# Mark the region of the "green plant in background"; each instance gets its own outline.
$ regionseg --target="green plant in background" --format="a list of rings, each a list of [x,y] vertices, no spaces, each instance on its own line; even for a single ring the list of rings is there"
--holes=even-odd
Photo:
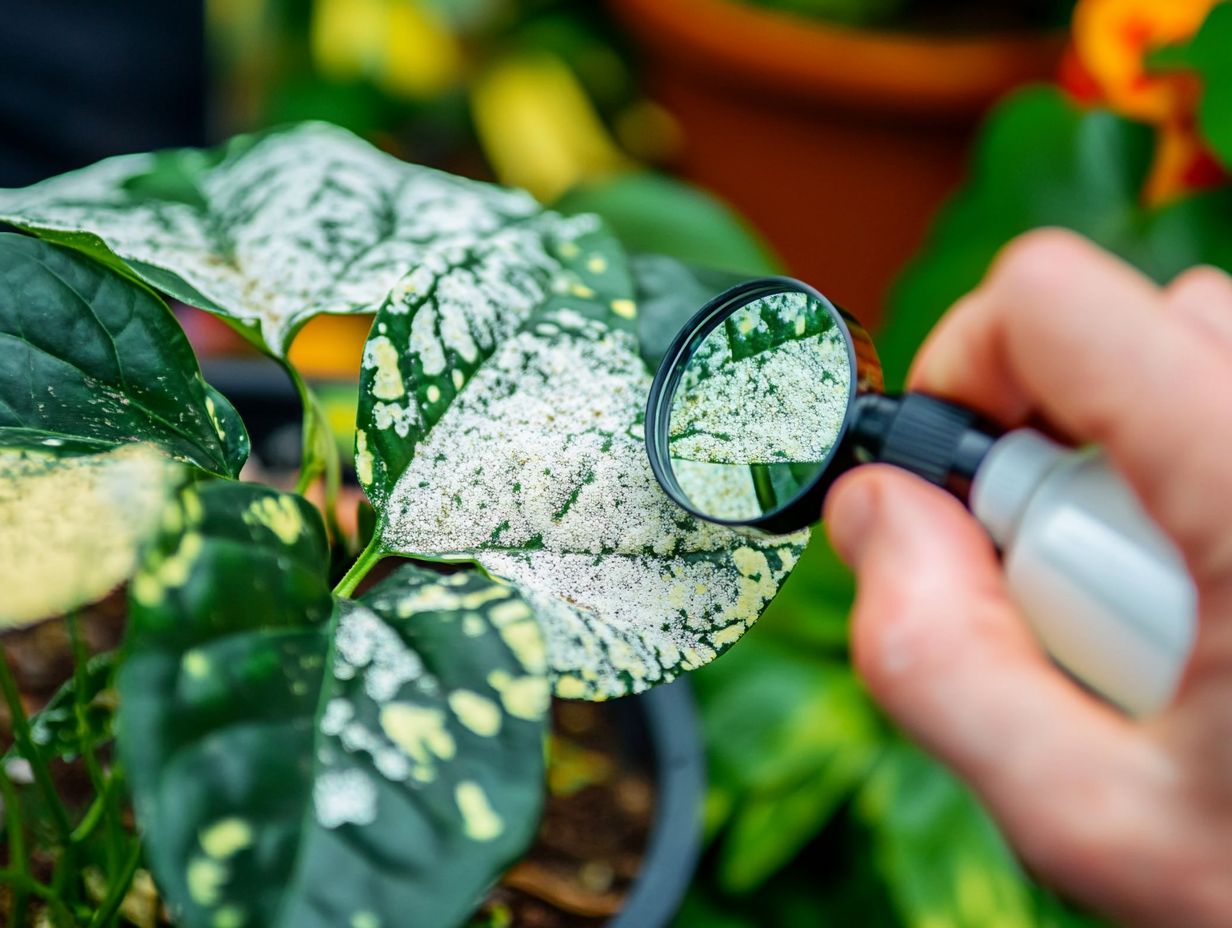
[[[76,611],[128,578],[126,636],[121,652],[89,663],[79,647],[76,678],[30,723],[4,660],[0,674],[20,757],[31,767],[33,792],[0,777],[6,808],[10,923],[23,924],[35,898],[52,925],[114,925],[145,861],[178,924],[207,927],[342,925],[461,925],[533,835],[542,802],[548,697],[604,699],[642,690],[706,663],[737,641],[780,588],[807,536],[755,541],[688,517],[660,493],[643,450],[640,419],[651,377],[639,332],[637,292],[657,306],[667,297],[594,216],[544,212],[530,196],[397,161],[335,126],[312,123],[234,140],[219,150],[124,156],[22,190],[0,191],[0,221],[28,234],[0,233],[0,551],[4,552],[0,625],[13,628],[66,612],[75,638]],[[376,516],[362,556],[331,592],[327,525],[302,496],[236,480],[249,448],[237,414],[206,382],[161,293],[213,312],[300,379],[285,354],[299,327],[317,313],[377,313],[363,357],[355,462]],[[64,803],[49,772],[49,759],[65,752],[84,757],[93,794],[84,810]],[[360,597],[351,596],[376,561],[393,553],[412,559]],[[329,465],[327,449],[306,443],[300,488]],[[114,684],[120,699],[113,726],[98,717],[97,695]],[[124,826],[123,790],[131,797],[140,837]],[[99,763],[114,731],[117,763]],[[663,257],[647,267],[688,271]]]

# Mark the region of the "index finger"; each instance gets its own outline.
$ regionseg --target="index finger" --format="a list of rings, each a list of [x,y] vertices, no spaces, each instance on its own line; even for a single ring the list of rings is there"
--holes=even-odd
[[[1019,238],[1005,249],[981,285],[955,307],[922,349],[910,378],[911,387],[965,404],[1010,427],[1037,414],[1077,439],[1101,444],[1154,518],[1180,547],[1197,579],[1232,576],[1232,500],[1228,464],[1232,457],[1232,376],[1227,348],[1216,340],[1203,337],[1200,329],[1164,312],[1161,291],[1145,276],[1078,236],[1059,230],[1039,230]]]

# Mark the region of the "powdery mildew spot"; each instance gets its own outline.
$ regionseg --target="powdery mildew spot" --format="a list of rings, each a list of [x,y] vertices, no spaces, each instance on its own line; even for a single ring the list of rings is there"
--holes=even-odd
[[[368,775],[357,769],[339,770],[327,770],[319,773],[313,787],[313,800],[316,819],[323,827],[333,829],[345,824],[366,825],[376,820],[377,790]]]
[[[405,567],[362,600],[342,603],[334,637],[331,694],[324,705],[318,722],[316,812],[319,823],[328,829],[345,823],[362,824],[374,811],[380,792],[392,788],[402,794],[399,802],[432,803],[434,796],[455,797],[457,810],[465,833],[476,841],[495,841],[518,821],[505,792],[481,788],[474,778],[483,771],[506,771],[511,753],[532,745],[537,753],[550,698],[542,638],[532,612],[512,588],[472,572],[445,576]],[[529,654],[538,670],[524,664],[520,655]]]
[[[393,551],[446,558],[473,559],[495,575],[511,580],[523,593],[547,634],[550,664],[562,696],[600,698],[638,691],[705,663],[730,644],[759,615],[789,571],[805,537],[755,541],[688,517],[663,494],[654,478],[638,430],[650,378],[629,336],[563,308],[502,342],[424,438],[387,501],[383,539]],[[745,547],[762,556],[756,563],[731,552]],[[494,687],[506,695],[510,682]]]

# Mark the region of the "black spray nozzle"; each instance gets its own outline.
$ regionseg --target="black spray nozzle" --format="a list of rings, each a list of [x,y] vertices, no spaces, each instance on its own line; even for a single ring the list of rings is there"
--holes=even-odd
[[[919,393],[896,396],[865,394],[858,398],[851,432],[856,456],[863,461],[889,463],[907,470],[967,501],[975,473],[1000,432],[986,423],[975,413],[963,407]]]

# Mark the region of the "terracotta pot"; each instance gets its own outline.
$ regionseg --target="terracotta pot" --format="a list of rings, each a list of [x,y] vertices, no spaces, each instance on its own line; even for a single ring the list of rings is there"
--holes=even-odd
[[[675,116],[683,130],[682,174],[726,198],[767,235],[795,275],[802,276],[871,327],[879,321],[889,283],[920,244],[930,218],[961,176],[972,131],[990,104],[1017,84],[1053,76],[1064,41],[1064,34],[1031,32],[956,37],[885,33],[832,26],[727,0],[608,0],[612,8],[644,49],[647,90]]]

